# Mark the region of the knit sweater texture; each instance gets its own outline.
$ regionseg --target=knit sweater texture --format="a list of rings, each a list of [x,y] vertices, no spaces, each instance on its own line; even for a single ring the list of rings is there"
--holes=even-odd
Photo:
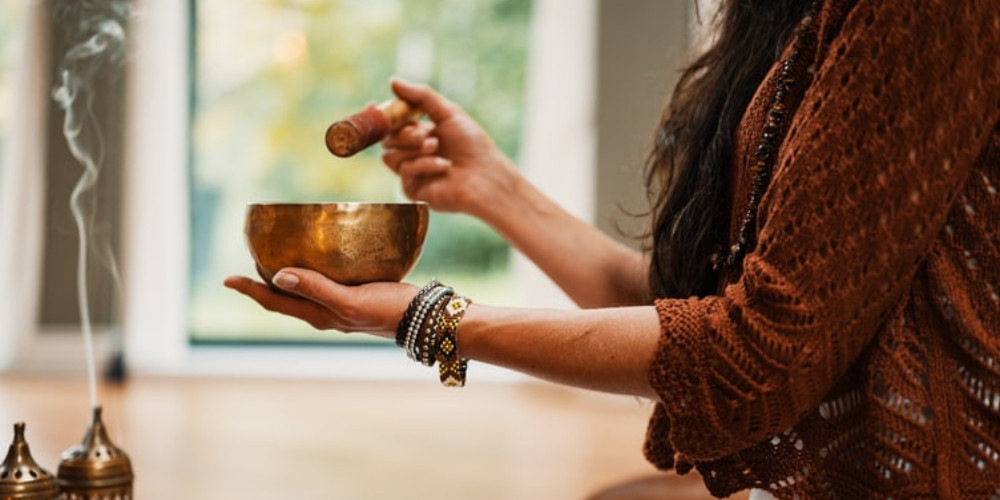
[[[647,433],[645,456],[659,468],[698,469],[712,494],[722,497],[747,488],[762,488],[782,499],[1000,499],[1000,126],[1000,2],[993,0],[827,0],[820,9],[808,78],[791,114],[757,218],[755,241],[740,266],[723,278],[717,294],[702,298],[656,300],[663,333],[648,376],[659,397]],[[757,91],[736,133],[732,187],[732,234],[745,207],[754,155],[775,89],[777,63]]]

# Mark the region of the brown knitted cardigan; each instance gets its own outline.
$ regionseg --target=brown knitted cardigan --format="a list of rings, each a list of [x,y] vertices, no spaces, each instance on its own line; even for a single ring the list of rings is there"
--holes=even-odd
[[[780,498],[899,499],[934,498],[1000,499],[1000,144],[1000,0],[826,0],[818,16],[816,40],[802,56],[814,59],[806,90],[794,108],[757,219],[757,243],[712,297],[657,300],[663,333],[650,372],[651,383],[660,395],[645,440],[647,458],[661,468],[697,466],[712,494],[722,496],[756,486]],[[747,198],[750,168],[775,86],[776,66],[758,90],[737,132],[732,207],[734,230]]]

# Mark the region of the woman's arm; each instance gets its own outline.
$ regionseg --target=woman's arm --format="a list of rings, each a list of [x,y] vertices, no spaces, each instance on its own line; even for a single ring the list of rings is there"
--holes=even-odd
[[[540,378],[567,385],[588,389],[658,399],[648,379],[649,368],[660,334],[660,323],[654,306],[641,306],[570,311],[502,308],[472,305],[462,321],[459,332],[460,353],[470,359],[505,367]]]
[[[648,368],[658,341],[660,328],[656,310],[650,306],[564,311],[499,308],[474,303],[468,310],[458,329],[459,354],[464,357],[508,368],[555,382],[587,389],[656,398],[648,380]],[[352,287],[338,284],[313,271],[302,269],[285,269],[273,281],[296,296],[276,292],[262,283],[243,277],[233,277],[226,280],[226,285],[251,297],[267,309],[302,319],[318,329],[335,329],[347,332],[363,332],[392,339],[403,312],[416,293],[416,289],[410,285],[397,283],[376,283]]]
[[[600,307],[647,304],[650,300],[646,276],[646,264],[641,254],[622,245],[565,211],[526,180],[479,126],[459,107],[427,87],[393,80],[393,89],[399,97],[412,103],[426,112],[433,122],[407,127],[384,141],[384,161],[401,179],[404,191],[411,199],[427,201],[431,208],[440,211],[465,213],[482,219],[537,265],[581,307]]]
[[[482,210],[482,218],[541,269],[581,307],[587,308],[650,304],[651,300],[647,279],[648,262],[641,254],[619,243],[592,226],[571,215],[519,175],[507,195],[497,197]]]

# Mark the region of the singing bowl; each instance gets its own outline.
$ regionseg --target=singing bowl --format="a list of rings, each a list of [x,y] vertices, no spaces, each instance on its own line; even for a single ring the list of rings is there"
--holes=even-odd
[[[315,270],[340,283],[353,285],[379,281],[401,281],[419,260],[428,225],[428,206],[424,203],[376,203],[347,202],[343,203],[288,204],[284,203],[254,203],[247,206],[244,231],[249,250],[261,277],[269,284],[277,271],[286,267],[297,267]]]

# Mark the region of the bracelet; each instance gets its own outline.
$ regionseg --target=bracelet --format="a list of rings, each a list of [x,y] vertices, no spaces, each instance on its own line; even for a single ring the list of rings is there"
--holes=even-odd
[[[437,338],[435,350],[435,356],[439,366],[439,377],[442,384],[447,387],[462,387],[466,384],[467,359],[460,357],[458,351],[457,330],[459,324],[472,300],[461,296],[453,295],[444,306],[442,311],[435,324],[434,330]]]
[[[404,350],[408,358],[425,366],[431,367],[437,362],[440,382],[447,387],[461,387],[465,386],[468,360],[459,356],[457,333],[458,326],[472,300],[456,295],[453,289],[441,283],[435,279],[420,289],[409,304],[396,328],[395,343]]]
[[[429,283],[419,290],[417,294],[411,301],[409,305],[397,327],[395,339],[395,342],[398,347],[403,347],[404,345],[408,327],[412,321],[412,318],[423,299],[429,293],[435,288],[442,285],[436,279],[432,279]]]
[[[438,336],[435,327],[441,316],[448,301],[446,300],[440,300],[428,315],[427,319],[421,329],[421,335],[419,339],[419,360],[424,366],[433,367],[436,362],[435,352],[438,341]],[[455,294],[452,293],[449,298]]]
[[[414,361],[418,361],[420,355],[419,350],[420,345],[419,340],[420,334],[427,317],[429,313],[435,309],[437,305],[445,299],[453,295],[454,291],[449,287],[443,285],[439,285],[431,290],[418,306],[407,329],[407,333],[404,343],[404,349],[408,357]]]

